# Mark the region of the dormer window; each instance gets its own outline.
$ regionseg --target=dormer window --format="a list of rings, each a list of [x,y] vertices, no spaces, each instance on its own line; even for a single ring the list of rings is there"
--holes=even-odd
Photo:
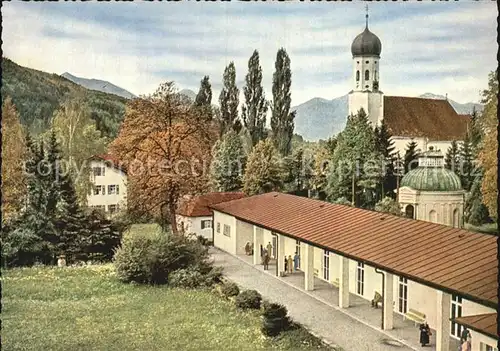
[[[356,73],[356,81],[359,81],[360,79],[360,73],[359,69]]]
[[[365,73],[365,80],[368,81],[369,79],[369,70],[366,70]]]

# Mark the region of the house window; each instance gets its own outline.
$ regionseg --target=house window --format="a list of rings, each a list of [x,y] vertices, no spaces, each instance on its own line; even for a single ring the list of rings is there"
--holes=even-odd
[[[356,293],[359,295],[364,295],[364,263],[360,262],[359,261],[357,265],[356,278]]]
[[[223,231],[223,235],[230,237],[230,226],[226,224],[224,224]]]
[[[212,221],[210,220],[202,220],[201,223],[201,228],[202,230],[207,228],[211,228],[212,226]]]
[[[95,206],[91,206],[91,208],[96,210],[105,211],[105,206],[103,205],[93,205]]]
[[[108,195],[115,194],[119,194],[119,185],[108,185]]]
[[[116,204],[112,205],[108,205],[108,212],[111,214],[113,214],[117,212],[118,210],[118,205]]]
[[[412,205],[407,205],[407,207],[405,209],[405,215],[407,218],[414,219],[414,206]]]
[[[105,193],[105,186],[97,185],[95,186],[94,187],[94,195],[104,195]]]
[[[322,264],[323,262],[323,278],[328,281],[329,279],[329,259],[330,257],[329,252],[328,250],[324,250]]]
[[[365,80],[368,81],[369,79],[369,70],[366,70],[365,73]]]
[[[94,176],[104,176],[105,174],[105,167],[93,167],[93,172]]]
[[[459,210],[457,209],[456,208],[453,212],[453,227],[459,227]]]
[[[365,61],[366,64],[369,64],[369,61]]]
[[[405,314],[407,313],[407,309],[408,289],[407,278],[403,277],[399,277],[399,284],[398,305],[398,309],[399,313]]]
[[[221,227],[220,222],[217,222],[217,233],[221,233],[220,232]]]
[[[437,223],[437,212],[435,210],[431,210],[429,213],[429,221],[434,222],[432,223]]]
[[[451,308],[451,317],[452,319],[461,317],[462,315],[462,297],[456,295],[452,295]],[[462,326],[452,321],[451,324],[451,335],[459,338],[462,331]]]
[[[360,79],[360,72],[359,71],[360,70],[356,71],[356,81],[359,81]]]
[[[481,342],[480,349],[482,351],[497,351],[499,350],[495,347]]]

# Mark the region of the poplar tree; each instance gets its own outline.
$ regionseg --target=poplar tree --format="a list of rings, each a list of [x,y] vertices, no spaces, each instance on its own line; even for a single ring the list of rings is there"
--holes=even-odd
[[[271,126],[273,137],[273,143],[282,156],[288,156],[291,151],[291,144],[294,128],[295,111],[290,112],[291,100],[291,81],[292,75],[290,65],[290,58],[283,47],[277,53],[275,65],[275,72],[273,75],[273,83],[272,87],[273,99],[271,106],[272,113],[271,122]]]
[[[234,130],[238,133],[241,128],[241,123],[238,118],[239,90],[236,85],[236,73],[234,63],[230,61],[230,64],[225,68],[223,76],[223,88],[219,96],[221,127],[220,133],[222,135],[230,130]]]
[[[205,77],[201,80],[200,87],[195,99],[194,106],[200,109],[203,115],[208,121],[212,120],[213,116],[212,107],[212,92],[211,85],[209,80],[209,76],[203,76]]]
[[[268,105],[262,84],[262,69],[259,62],[259,54],[256,49],[248,61],[248,72],[245,79],[246,81],[246,85],[243,89],[245,99],[245,103],[242,107],[242,117],[245,128],[248,130],[252,141],[252,148],[261,140],[265,139],[266,135],[265,130],[266,116]]]

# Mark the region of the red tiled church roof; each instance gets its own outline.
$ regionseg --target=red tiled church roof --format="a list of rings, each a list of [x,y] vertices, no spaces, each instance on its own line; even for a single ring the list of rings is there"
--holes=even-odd
[[[400,217],[378,212],[329,203],[313,199],[274,192],[211,206],[215,210],[231,215],[239,219],[311,244],[387,271],[438,289],[461,295],[465,298],[496,308],[498,301],[497,293],[498,283],[498,268],[496,236],[477,233],[434,223]]]
[[[177,211],[177,214],[187,217],[192,217],[211,216],[213,211],[208,206],[219,204],[225,202],[243,198],[245,197],[244,193],[238,192],[215,192],[202,195],[196,196],[190,199],[182,201]]]
[[[464,139],[470,120],[470,115],[459,115],[447,100],[408,97],[384,96],[384,113],[383,118],[389,130],[393,136],[414,137],[426,137],[433,141],[444,140],[442,141],[460,140]]]

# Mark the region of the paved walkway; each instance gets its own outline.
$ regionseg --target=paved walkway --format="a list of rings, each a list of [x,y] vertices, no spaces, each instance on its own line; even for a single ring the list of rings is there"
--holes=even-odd
[[[434,345],[423,348],[418,344],[418,329],[409,322],[402,319],[399,315],[395,315],[394,321],[395,329],[388,331],[380,330],[380,310],[371,309],[368,301],[351,294],[350,301],[352,306],[346,310],[338,309],[338,290],[320,279],[315,278],[315,290],[311,292],[303,291],[303,284],[304,278],[302,273],[295,273],[291,276],[280,278],[275,277],[275,266],[270,264],[269,271],[264,271],[261,265],[254,266],[248,256],[237,257],[216,249],[211,250],[215,265],[224,267],[224,275],[242,287],[259,291],[266,299],[284,304],[287,308],[291,317],[295,320],[320,336],[326,341],[334,345],[338,345],[346,351],[429,350],[435,350]],[[455,351],[456,346],[449,349]]]

